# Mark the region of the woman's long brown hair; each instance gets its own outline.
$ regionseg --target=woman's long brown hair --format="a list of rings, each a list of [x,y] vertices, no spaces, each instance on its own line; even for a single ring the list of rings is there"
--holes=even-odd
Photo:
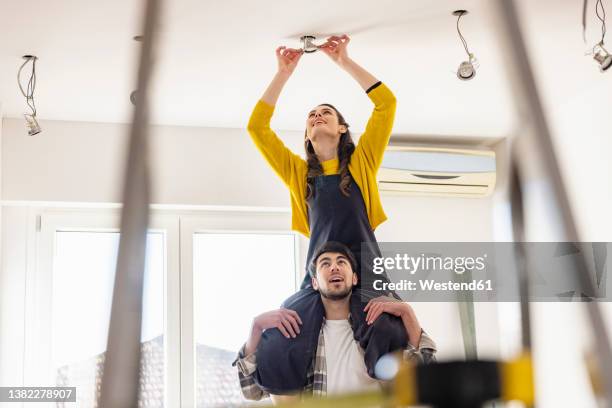
[[[335,111],[338,117],[339,124],[346,126],[346,132],[342,133],[338,144],[337,153],[339,161],[339,166],[340,182],[339,187],[342,194],[346,196],[350,195],[350,176],[348,168],[351,156],[355,149],[355,145],[351,137],[348,124],[342,115],[332,104],[324,104],[318,106],[328,106]],[[314,178],[323,174],[323,168],[315,152],[313,145],[309,139],[305,136],[305,147],[308,169],[307,175],[306,202],[314,195]]]

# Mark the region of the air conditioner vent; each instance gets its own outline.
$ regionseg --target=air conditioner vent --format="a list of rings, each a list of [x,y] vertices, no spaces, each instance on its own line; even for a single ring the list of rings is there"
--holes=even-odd
[[[378,173],[379,189],[384,193],[391,193],[475,197],[482,197],[491,193],[495,185],[496,173],[495,153],[494,151],[424,147],[390,146],[386,152],[380,169]]]

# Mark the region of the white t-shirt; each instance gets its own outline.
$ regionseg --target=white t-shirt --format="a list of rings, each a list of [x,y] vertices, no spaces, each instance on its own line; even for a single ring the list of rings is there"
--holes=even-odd
[[[344,320],[325,320],[323,327],[327,375],[327,395],[342,393],[366,391],[376,390],[380,388],[378,381],[372,378],[368,375],[364,360],[364,353],[360,346],[353,338],[353,331],[347,318]]]

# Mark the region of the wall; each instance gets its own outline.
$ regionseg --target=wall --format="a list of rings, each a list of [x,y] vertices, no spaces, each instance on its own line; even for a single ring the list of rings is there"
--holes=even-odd
[[[24,138],[20,119],[5,119],[3,200],[93,202],[120,202],[125,155],[124,146],[130,127],[125,125],[54,121],[41,121],[44,131],[39,137]],[[281,182],[269,182],[277,178],[261,158],[244,130],[234,129],[202,129],[186,127],[162,127],[153,127],[151,138],[151,149],[153,189],[153,202],[163,204],[220,205],[288,206],[288,196]],[[301,136],[293,133],[285,139],[297,142],[289,145],[298,150]]]

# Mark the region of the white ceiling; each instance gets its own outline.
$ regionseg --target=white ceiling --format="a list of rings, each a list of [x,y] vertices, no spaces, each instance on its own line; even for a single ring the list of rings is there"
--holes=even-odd
[[[489,137],[507,136],[515,123],[509,85],[506,79],[494,29],[482,0],[410,0],[370,0],[300,1],[242,0],[210,1],[174,0],[165,2],[153,93],[154,122],[158,124],[244,128],[251,109],[275,71],[274,49],[278,45],[298,46],[297,41],[286,38],[310,33],[354,33],[349,49],[352,57],[389,85],[398,97],[398,113],[394,130],[396,134],[426,134]],[[0,25],[0,100],[5,117],[18,117],[25,111],[25,102],[17,87],[16,74],[23,54],[38,55],[36,97],[39,116],[44,119],[103,122],[129,122],[131,117],[130,91],[134,88],[138,45],[132,38],[139,30],[143,2],[62,0],[17,2],[1,0]],[[357,84],[321,53],[305,56],[280,99],[274,124],[278,129],[303,130],[305,114],[312,105],[329,101],[338,107],[357,131],[363,128],[372,106]],[[471,13],[462,19],[462,31],[481,64],[476,79],[468,82],[459,81],[453,71],[466,56],[455,30],[455,18],[450,12],[457,8],[467,8]],[[541,6],[531,6],[538,19],[563,11],[563,3],[572,8],[564,14],[573,15],[580,7],[565,1],[546,0]],[[579,19],[577,14],[571,34],[580,40]],[[551,32],[562,28],[548,27]]]

